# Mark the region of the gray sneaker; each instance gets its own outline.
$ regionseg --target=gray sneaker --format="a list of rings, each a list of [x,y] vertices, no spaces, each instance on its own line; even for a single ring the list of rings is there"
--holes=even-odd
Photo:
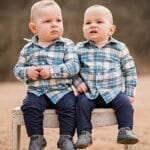
[[[77,149],[83,149],[87,147],[92,144],[92,140],[91,133],[88,131],[83,130],[82,132],[81,130],[81,134],[79,136],[77,141],[75,145]]]
[[[73,145],[72,137],[69,135],[60,135],[60,137],[57,143],[57,147],[61,149],[62,150],[75,150],[74,143]]]
[[[45,139],[43,135],[32,135],[30,139],[29,150],[42,150],[47,144]]]
[[[129,127],[124,127],[126,128],[120,128],[117,139],[117,143],[124,144],[134,144],[138,143],[139,139],[138,138],[132,131]]]

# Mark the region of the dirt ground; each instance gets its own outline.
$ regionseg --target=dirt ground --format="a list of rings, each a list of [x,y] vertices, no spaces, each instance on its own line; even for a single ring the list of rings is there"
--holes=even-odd
[[[17,82],[13,83],[0,83],[0,150],[12,150],[12,109],[17,106],[22,104],[22,101],[25,95],[26,91],[26,87],[23,83]],[[150,119],[149,115],[150,109],[150,76],[145,76],[143,77],[139,77],[139,80],[137,90],[137,96],[136,101],[134,104],[135,111],[134,122],[134,130],[137,134],[139,136],[140,142],[137,144],[133,146],[133,150],[150,150]],[[117,144],[116,142],[117,130],[117,126],[110,126],[108,127],[102,127],[94,128],[93,133],[93,145],[86,149],[87,150],[123,150],[123,145]],[[57,150],[57,146],[56,145],[58,138],[58,129],[45,129],[45,136],[47,140],[48,144],[45,150]],[[23,127],[22,126],[21,143],[21,150],[27,150],[29,140],[26,134],[25,128]],[[76,134],[74,139],[75,141],[76,139]]]

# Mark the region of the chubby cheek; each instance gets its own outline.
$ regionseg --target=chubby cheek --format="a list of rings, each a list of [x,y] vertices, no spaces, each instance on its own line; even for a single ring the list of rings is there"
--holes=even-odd
[[[89,37],[88,33],[84,32],[83,34],[85,39],[89,39]]]
[[[83,34],[86,39],[90,38],[89,37],[89,32],[88,28],[83,28]]]
[[[64,30],[63,26],[61,29],[60,27],[60,36],[62,36],[64,31]]]

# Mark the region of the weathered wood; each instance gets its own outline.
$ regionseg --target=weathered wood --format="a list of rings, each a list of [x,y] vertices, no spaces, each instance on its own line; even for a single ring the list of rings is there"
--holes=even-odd
[[[93,127],[106,126],[113,125],[117,124],[117,122],[113,109],[94,109],[92,113],[92,121]],[[58,128],[59,124],[58,121],[57,114],[56,114],[54,109],[47,109],[49,110],[45,110],[44,115],[44,121],[43,119],[44,128]],[[12,111],[13,115],[13,123],[17,125],[24,125],[24,121],[22,111],[21,112],[20,107],[17,107]]]
[[[118,123],[117,122],[115,114],[113,109],[94,109],[92,113],[92,123],[93,127],[108,126],[114,125]],[[22,112],[20,109],[20,107],[16,107],[12,112],[13,116],[12,124],[13,138],[12,136],[13,144],[13,150],[19,150],[20,148],[21,126],[24,125],[23,113]],[[43,123],[44,128],[58,128],[59,126],[58,118],[57,114],[56,114],[54,109],[48,109],[50,110],[45,110],[44,114],[44,118]],[[125,150],[131,150],[131,146],[126,145],[124,149]]]

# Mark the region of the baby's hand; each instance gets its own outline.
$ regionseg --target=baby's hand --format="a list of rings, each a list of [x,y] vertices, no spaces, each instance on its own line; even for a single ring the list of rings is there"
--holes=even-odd
[[[128,96],[131,103],[133,103],[135,100],[135,98],[130,96]]]
[[[46,66],[41,66],[40,76],[44,79],[50,78],[51,74],[50,73],[50,66],[48,65],[44,65]]]
[[[77,92],[82,93],[86,92],[87,90],[88,92],[88,88],[86,84],[84,83],[82,83],[78,85],[76,89],[77,89]]]
[[[38,80],[38,76],[39,78],[41,68],[40,67],[32,66],[30,67],[26,70],[26,72],[27,76],[33,80],[35,81]]]

